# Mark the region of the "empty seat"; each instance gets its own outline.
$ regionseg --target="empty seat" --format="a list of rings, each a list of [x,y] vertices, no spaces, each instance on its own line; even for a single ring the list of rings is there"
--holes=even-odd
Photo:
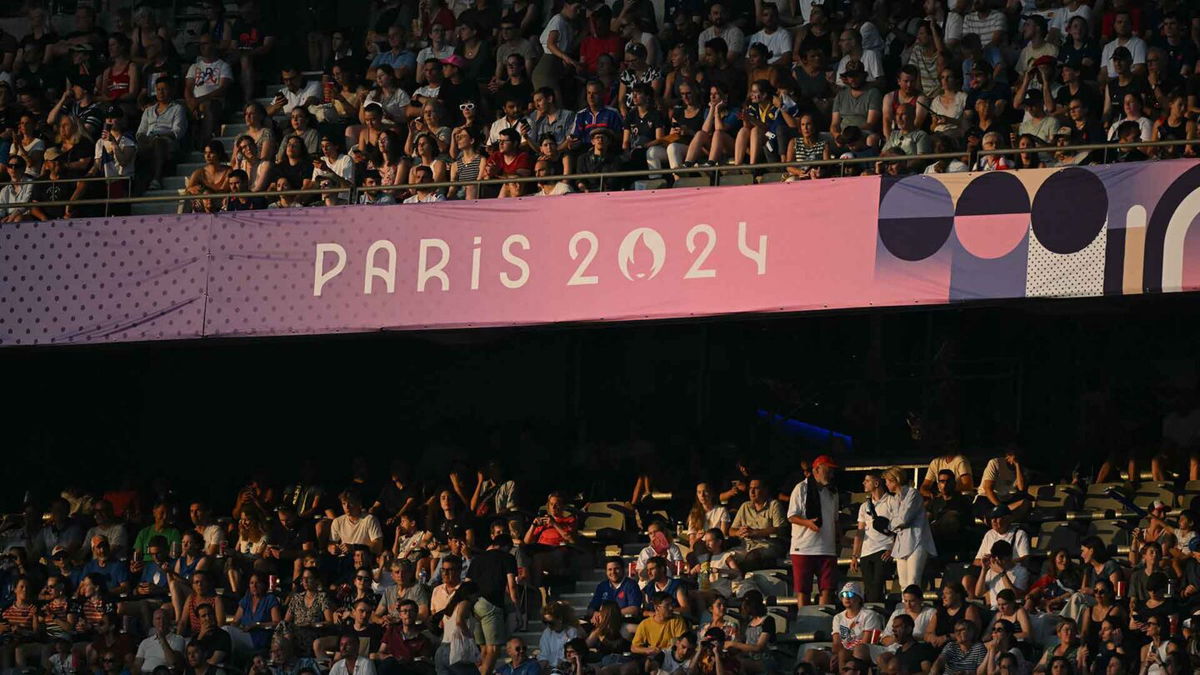
[[[724,186],[739,185],[749,185],[754,183],[754,176],[750,173],[738,173],[734,174],[721,174],[718,179],[718,185]]]
[[[596,502],[588,504],[583,511],[583,530],[594,530],[609,529],[623,531],[627,528],[627,523],[632,522],[632,514],[627,505],[621,502]]]
[[[1118,482],[1105,482],[1103,483],[1093,483],[1088,486],[1086,493],[1089,496],[1097,495],[1102,497],[1107,489],[1113,488],[1125,491],[1125,484]]]
[[[1175,493],[1172,487],[1168,484],[1162,483],[1156,484],[1144,484],[1140,486],[1134,494],[1132,500],[1137,506],[1148,509],[1154,501],[1161,501],[1170,508],[1174,506],[1175,502]]]
[[[758,182],[763,184],[768,183],[776,183],[781,182],[786,175],[784,172],[767,172],[758,177]]]
[[[674,184],[674,188],[685,188],[708,187],[712,184],[708,175],[700,176],[684,176],[676,180]]]

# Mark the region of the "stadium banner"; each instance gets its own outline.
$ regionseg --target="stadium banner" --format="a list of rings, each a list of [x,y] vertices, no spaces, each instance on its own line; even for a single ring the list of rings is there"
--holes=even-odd
[[[1091,167],[892,178],[862,177],[777,184],[406,205],[266,210],[208,215],[148,216],[4,225],[0,297],[0,345],[16,345],[300,334],[634,320],[941,303],[989,299],[1112,295],[1200,289],[1200,235],[1188,236],[1200,210],[1200,165],[1194,159]]]

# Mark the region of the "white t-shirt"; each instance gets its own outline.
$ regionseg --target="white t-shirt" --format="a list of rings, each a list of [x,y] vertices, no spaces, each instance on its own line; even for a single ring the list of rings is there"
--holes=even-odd
[[[867,74],[867,81],[877,80],[882,77],[883,73],[880,57],[874,51],[864,51],[862,56],[861,61]],[[840,60],[837,67],[835,81],[837,86],[842,87],[847,86],[841,77],[847,63],[851,57],[847,55]]]
[[[1120,37],[1115,39],[1105,45],[1102,51],[1102,64],[1107,70],[1109,78],[1116,78],[1118,75],[1112,62],[1112,54],[1118,46],[1125,46],[1132,55],[1132,66],[1144,65],[1146,61],[1147,44],[1138,36],[1132,36],[1122,44]]]
[[[1016,473],[1003,456],[989,460],[981,477],[980,486],[977,491],[981,497],[985,494],[982,484],[987,481],[993,481],[992,488],[997,496],[1002,498],[1011,494],[1015,489]]]
[[[1003,583],[1000,574],[988,569],[985,574],[985,583],[987,590],[987,599],[990,606],[993,610],[997,609],[996,593],[1009,587]],[[1016,565],[1006,572],[1015,590],[1017,597],[1021,597],[1024,591],[1029,585],[1030,572],[1024,565]]]
[[[141,673],[150,673],[160,666],[168,666],[160,641],[153,635],[140,642],[135,656],[143,660]],[[171,632],[165,639],[173,651],[182,654],[189,640]]]
[[[1140,141],[1150,141],[1152,136],[1152,122],[1144,116],[1135,121],[1139,125]],[[1123,118],[1113,123],[1108,136],[1108,140],[1113,141],[1117,141],[1117,133],[1120,125],[1127,121],[1131,121],[1126,118]]]
[[[106,151],[104,141],[95,143],[94,159],[102,168],[104,177],[115,177],[132,175],[134,171],[135,158],[131,156],[127,164],[117,164],[115,154]],[[127,135],[122,135],[116,143],[116,149],[136,148],[136,143],[133,138]]]
[[[320,85],[316,80],[307,82],[300,90],[294,92],[286,86],[281,88],[285,101],[282,111],[285,114],[290,114],[295,108],[300,107],[303,103],[311,98],[315,98],[319,104],[321,100],[322,96]]]
[[[730,523],[732,519],[726,507],[722,505],[717,505],[705,512],[705,525],[707,529],[711,529],[715,528],[720,529]]]
[[[847,616],[848,610],[844,610],[833,617],[831,634],[839,636],[844,647],[852,649],[862,643],[862,633],[866,630],[883,630],[884,624],[882,615],[864,606],[855,617],[851,618]]]
[[[923,642],[926,631],[931,621],[936,615],[936,610],[930,607],[923,607],[918,617],[914,620],[913,639],[919,642]],[[882,636],[889,637],[894,635],[892,625],[895,618],[906,612],[903,606],[899,604],[888,619],[882,632]]]
[[[343,514],[333,520],[330,531],[330,538],[332,542],[354,545],[359,544],[367,545],[374,541],[382,538],[382,530],[378,520],[373,514],[366,514],[359,517],[357,521],[352,522],[349,515]]]
[[[210,94],[218,88],[223,79],[233,80],[233,73],[229,64],[220,58],[210,62],[205,62],[202,58],[198,60],[190,66],[185,77],[194,84],[194,96],[202,96]]]
[[[985,555],[989,555],[994,544],[1001,540],[1008,541],[1013,547],[1013,559],[1017,560],[1027,557],[1030,553],[1029,536],[1022,530],[1014,528],[1002,535],[990,528],[984,535],[975,557],[977,559],[982,559]]]
[[[790,32],[780,26],[774,33],[769,34],[763,29],[749,36],[747,47],[754,44],[764,44],[770,52],[769,63],[777,63],[786,55],[790,55],[792,50],[792,38]]]
[[[551,32],[558,32],[557,45],[560,51],[570,53],[573,49],[575,41],[575,32],[568,21],[560,14],[555,14],[548,22],[539,39],[544,54],[550,57],[554,56],[547,47]]]
[[[837,554],[837,545],[838,529],[837,525],[838,501],[836,493],[831,489],[822,489],[820,493],[821,515],[821,527],[819,532],[814,532],[808,528],[795,524],[791,524],[791,540],[790,553],[801,555],[825,555],[832,556]],[[791,494],[787,513],[787,517],[802,516],[809,482],[806,478],[795,486]]]
[[[212,524],[201,528],[201,533],[204,539],[204,543],[206,548],[215,546],[219,546],[222,542],[226,541],[226,534],[223,528],[216,524]]]
[[[356,660],[355,666],[353,671],[355,675],[376,675],[376,669],[373,661],[360,655]],[[346,664],[346,659],[343,658],[333,665],[328,675],[349,675],[350,671]]]
[[[651,546],[647,546],[639,552],[637,560],[639,569],[645,569],[646,563],[653,557],[659,555]],[[669,563],[673,564],[674,562],[684,560],[684,558],[678,546],[672,543],[663,556]],[[671,575],[675,571],[671,569]]]
[[[963,475],[972,476],[972,468],[968,459],[962,455],[957,455],[951,458],[938,457],[931,461],[927,470],[924,481],[936,483],[938,475],[942,470],[949,470],[953,472],[956,478]]]
[[[723,30],[719,30],[714,26],[710,26],[701,33],[698,39],[698,53],[703,56],[705,48],[705,43],[719,36],[727,42],[728,54],[731,60],[735,57],[744,53],[746,45],[745,37],[743,31],[735,25],[728,23]]]
[[[865,500],[860,506],[857,521],[863,529],[863,542],[860,552],[861,557],[892,549],[894,536],[880,533],[872,526],[873,519],[868,508],[868,504]],[[875,515],[887,518],[891,518],[889,505],[893,501],[888,495],[875,504]]]

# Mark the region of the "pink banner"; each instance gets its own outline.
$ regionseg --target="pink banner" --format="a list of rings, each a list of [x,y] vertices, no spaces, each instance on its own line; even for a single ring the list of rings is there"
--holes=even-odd
[[[20,224],[3,229],[3,278],[0,282],[0,341],[3,345],[147,340],[212,336],[310,334],[384,330],[629,320],[931,303],[986,298],[1112,294],[1191,289],[1200,264],[1187,230],[1196,218],[1200,169],[1194,160],[1054,170],[907,177],[900,180],[869,177],[711,189],[690,189],[395,206],[292,209],[191,216],[159,216]]]

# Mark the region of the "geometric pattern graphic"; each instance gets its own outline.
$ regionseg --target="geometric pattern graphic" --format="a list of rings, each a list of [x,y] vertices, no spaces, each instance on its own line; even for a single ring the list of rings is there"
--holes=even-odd
[[[1200,290],[1200,161],[1169,160],[1132,164],[883,178],[874,176],[706,189],[583,194],[547,200],[534,198],[375,207],[361,206],[12,223],[0,227],[0,346],[8,346],[474,327],[654,319],[856,308],[1000,299]],[[654,263],[641,274],[628,269],[630,258]]]

